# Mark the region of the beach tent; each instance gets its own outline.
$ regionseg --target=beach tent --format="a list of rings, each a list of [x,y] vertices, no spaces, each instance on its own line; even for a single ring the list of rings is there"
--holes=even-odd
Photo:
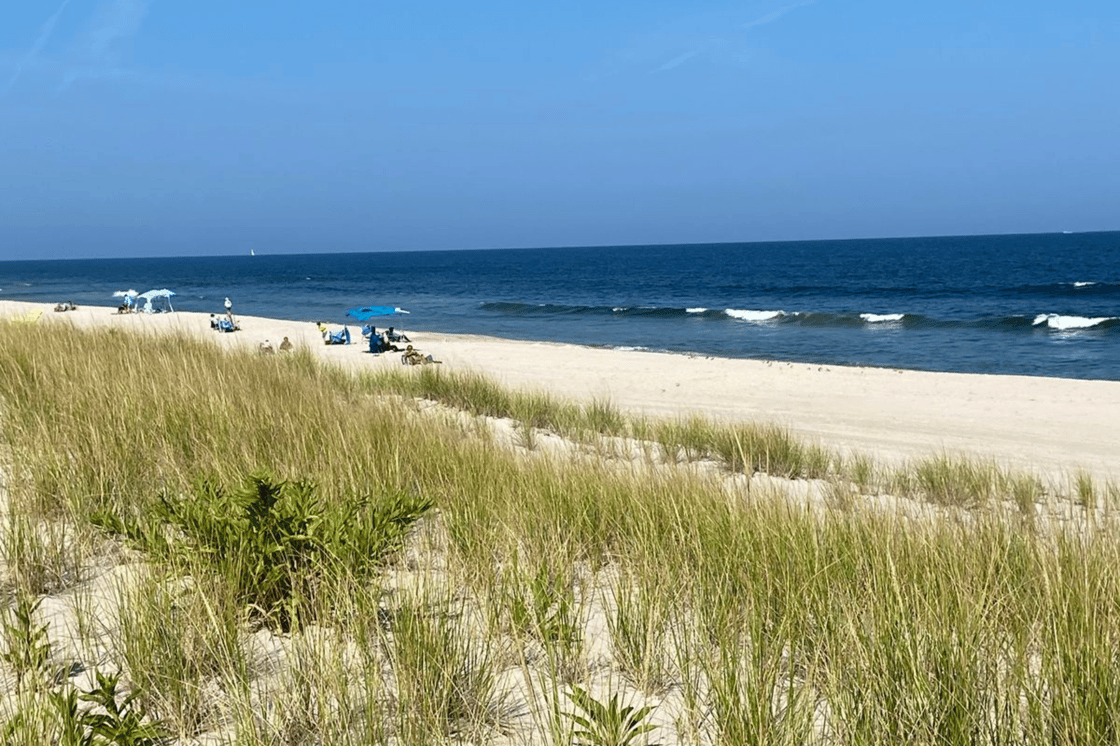
[[[171,296],[175,296],[175,292],[165,289],[150,290],[138,296],[138,298],[145,301],[145,305],[143,311],[146,313],[153,313],[155,309],[152,304],[152,301],[157,298],[166,298],[168,307],[173,313],[174,309],[170,301]]]
[[[408,312],[396,307],[390,306],[369,306],[365,307],[355,308],[347,310],[347,315],[352,317],[360,321],[365,321],[373,317],[394,315]]]

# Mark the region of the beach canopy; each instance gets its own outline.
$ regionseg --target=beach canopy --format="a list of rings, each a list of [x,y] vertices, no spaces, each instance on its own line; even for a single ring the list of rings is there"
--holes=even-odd
[[[139,295],[138,298],[146,301],[144,311],[148,313],[152,313],[152,301],[156,298],[164,298],[168,299],[168,306],[172,312],[174,309],[170,302],[170,297],[176,295],[173,291],[165,288],[163,289],[153,289]]]
[[[128,290],[121,290],[113,292],[113,297],[126,297],[135,298],[138,296],[138,292],[132,288]]]
[[[392,315],[400,313],[407,313],[407,311],[391,306],[369,306],[365,307],[355,308],[347,310],[347,315],[360,321],[364,321],[374,317]]]

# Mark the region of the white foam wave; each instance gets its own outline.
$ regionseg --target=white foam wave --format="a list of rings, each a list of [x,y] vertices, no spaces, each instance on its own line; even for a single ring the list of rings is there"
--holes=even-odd
[[[897,322],[903,320],[904,314],[900,313],[888,314],[880,314],[865,313],[860,314],[860,318],[869,323]]]
[[[397,307],[395,307],[395,312],[398,313],[405,314],[409,314],[410,312],[401,308]]]
[[[707,308],[697,307],[692,308],[686,308],[686,312],[692,314],[699,313],[703,313],[707,311]]]
[[[1048,328],[1062,330],[1090,328],[1106,321],[1113,320],[1118,317],[1093,317],[1065,316],[1057,314],[1039,314],[1033,321],[1034,326],[1045,324]]]
[[[1091,286],[1098,284],[1097,282],[1089,281],[1080,281],[1073,283],[1074,287],[1079,287],[1077,288]]]
[[[774,311],[751,310],[731,309],[730,308],[723,311],[730,317],[745,321],[756,322],[767,321],[785,315],[785,312],[780,310]]]

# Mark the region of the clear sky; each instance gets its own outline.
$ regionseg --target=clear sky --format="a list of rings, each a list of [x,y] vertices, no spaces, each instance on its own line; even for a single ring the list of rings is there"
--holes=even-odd
[[[289,2],[282,0],[5,0],[0,6],[0,259],[267,252],[487,248],[1120,229],[1120,3],[1115,0],[832,0],[481,2]]]

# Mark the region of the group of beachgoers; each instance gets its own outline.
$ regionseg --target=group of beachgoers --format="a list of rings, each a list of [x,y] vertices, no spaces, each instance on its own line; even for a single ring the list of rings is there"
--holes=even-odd
[[[225,312],[224,316],[210,313],[210,329],[220,332],[232,332],[241,330],[240,324],[233,315],[232,310],[232,303],[227,296],[224,302]]]
[[[402,364],[410,365],[441,364],[431,355],[424,355],[414,348],[412,344],[407,344],[407,348],[398,347],[397,343],[408,343],[412,341],[404,334],[396,331],[394,327],[389,327],[380,333],[372,324],[362,327],[362,337],[368,341],[368,351],[373,354],[380,354],[388,352],[402,352]],[[343,327],[340,331],[333,332],[321,321],[315,323],[325,345],[351,345],[351,336],[348,327]]]
[[[78,307],[71,301],[57,303],[53,310],[56,312],[64,312],[68,311],[77,310]]]
[[[277,353],[277,348],[274,348],[270,340],[266,339],[258,346],[258,353],[268,355]],[[294,347],[287,336],[284,336],[282,341],[278,346],[279,353],[291,353]]]
[[[390,327],[380,332],[372,324],[361,328],[362,337],[368,342],[368,351],[373,354],[392,352],[402,353],[402,364],[415,365],[440,364],[432,355],[425,355],[414,348],[408,336]],[[232,332],[241,330],[240,324],[233,314],[231,301],[227,296],[224,302],[225,314],[210,314],[210,329],[220,332]],[[337,331],[331,331],[323,321],[317,321],[316,327],[325,345],[350,345],[352,341],[349,327],[344,327]],[[259,354],[270,354],[291,352],[294,348],[292,343],[286,335],[278,346],[274,346],[270,340],[265,340],[258,345]],[[401,348],[397,343],[405,343],[407,347]]]

